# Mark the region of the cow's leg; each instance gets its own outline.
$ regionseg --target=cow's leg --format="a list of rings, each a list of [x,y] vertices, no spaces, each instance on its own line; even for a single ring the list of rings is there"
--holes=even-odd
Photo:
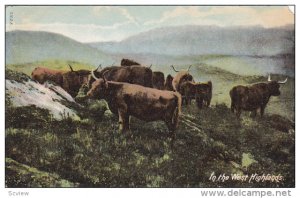
[[[203,101],[203,106],[206,107],[207,107],[208,102],[207,104],[207,98],[204,98]]]
[[[256,117],[257,113],[257,109],[253,110],[251,113],[251,117],[254,117],[252,118]]]
[[[189,105],[191,105],[192,101],[192,97],[189,97],[188,102]]]
[[[203,100],[202,106],[205,107],[206,105],[206,99],[204,97]]]
[[[182,105],[185,105],[186,103],[184,95],[182,98]]]
[[[207,101],[207,107],[209,107],[211,102],[211,98],[208,98]]]
[[[236,109],[236,116],[239,120],[241,113],[241,109],[242,108],[238,107]]]
[[[188,107],[189,103],[189,98],[190,97],[186,96],[186,104]]]
[[[264,105],[263,104],[260,108],[260,113],[262,118],[263,117],[264,111],[266,106]]]
[[[231,102],[231,109],[232,113],[234,113],[235,107],[233,100]]]
[[[201,109],[202,109],[203,105],[203,98],[198,98],[198,100],[196,100],[198,108]]]
[[[174,137],[175,135],[175,130],[177,125],[177,121],[173,120],[171,115],[170,117],[165,120],[165,122],[168,128],[169,132],[171,138],[176,138]]]
[[[168,128],[170,137],[171,139],[171,147],[173,147],[173,144],[176,137],[176,133],[175,132],[177,128],[179,120],[179,107],[177,107],[172,111],[171,111],[169,115],[168,114],[165,120],[165,122]]]
[[[187,96],[183,96],[182,100],[183,98],[182,102],[187,106],[188,104],[188,100]]]
[[[126,133],[126,131],[129,126],[129,121],[128,124],[126,118],[128,117],[129,119],[129,116],[127,114],[126,108],[120,108],[118,109],[119,121],[119,130],[124,133],[125,131]]]
[[[119,131],[123,132],[124,130],[124,114],[119,110],[118,109],[119,121]]]
[[[128,113],[125,115],[124,122],[124,130],[126,131],[130,131],[130,121]]]
[[[171,148],[173,148],[174,141],[176,137],[175,131],[177,127],[176,128],[176,123],[172,123],[172,119],[167,121],[166,122],[169,132],[169,138],[171,138]]]

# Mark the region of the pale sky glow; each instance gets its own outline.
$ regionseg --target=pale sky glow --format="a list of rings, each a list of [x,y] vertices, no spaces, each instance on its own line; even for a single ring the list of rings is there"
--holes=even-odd
[[[212,25],[224,27],[237,26],[261,26],[266,28],[283,26],[285,25],[294,24],[294,16],[287,6],[16,6],[14,7],[6,7],[6,31],[19,30],[44,31],[59,33],[82,42],[107,41],[119,41],[135,34],[157,28],[167,26],[190,25]]]

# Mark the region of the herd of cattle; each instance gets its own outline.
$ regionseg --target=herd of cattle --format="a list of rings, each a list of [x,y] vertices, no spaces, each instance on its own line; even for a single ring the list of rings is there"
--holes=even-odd
[[[87,70],[80,70],[74,71],[70,64],[70,71],[54,70],[46,68],[40,67],[35,68],[32,74],[32,79],[42,84],[47,81],[51,81],[60,86],[74,98],[76,99],[79,90],[84,86],[88,88],[86,98],[105,99],[107,102],[111,111],[115,114],[119,116],[119,126],[121,131],[129,131],[129,117],[133,116],[146,121],[164,120],[173,138],[177,127],[182,104],[183,105],[189,105],[194,98],[199,109],[205,106],[209,107],[212,97],[212,82],[195,82],[193,77],[189,71],[191,66],[186,70],[177,71],[172,65],[171,68],[177,73],[174,77],[169,74],[166,78],[163,72],[159,71],[152,71],[151,66],[144,66],[132,60],[126,59],[121,59],[121,66],[113,66],[102,68],[100,64],[97,69],[91,71]],[[236,113],[239,119],[242,110],[251,111],[256,115],[256,111],[260,109],[261,117],[270,97],[281,95],[279,90],[280,84],[287,83],[287,78],[283,81],[272,81],[269,75],[268,81],[247,86],[238,85],[232,88],[230,92],[231,102],[231,110]]]

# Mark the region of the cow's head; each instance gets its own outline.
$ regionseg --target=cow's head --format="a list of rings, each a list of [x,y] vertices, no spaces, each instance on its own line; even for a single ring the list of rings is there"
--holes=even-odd
[[[169,73],[167,77],[166,76],[165,85],[165,90],[168,90],[173,91],[172,85],[173,77],[173,75],[172,77]]]
[[[72,67],[72,66],[69,65],[71,71],[66,72],[62,74],[63,78],[63,88],[74,97],[76,96],[81,86],[88,83],[88,78],[90,74],[90,71],[88,70],[80,70],[74,71]]]
[[[283,81],[277,81],[271,80],[271,76],[269,74],[268,79],[268,88],[271,95],[275,96],[279,96],[280,94],[280,89],[279,91],[280,85],[281,84],[285,84],[287,82],[287,78]]]
[[[93,82],[89,91],[87,92],[87,96],[90,98],[99,99],[103,99],[105,94],[108,87],[108,83],[105,77],[105,75],[107,71],[103,73],[103,78],[98,78],[95,76],[93,70],[92,72],[92,79],[93,77],[95,81]]]
[[[69,72],[66,72],[67,76],[71,79],[77,82],[81,85],[83,84],[87,84],[88,80],[88,76],[90,75],[90,71],[86,70],[79,70],[75,71],[71,65],[69,64],[68,63],[70,70]]]
[[[173,79],[173,76],[169,74],[168,75],[166,79],[166,82],[172,83]]]
[[[98,75],[100,73],[99,70],[99,69],[102,70],[102,68],[101,63],[96,69],[91,71],[90,74],[91,74],[88,79],[88,87],[91,88],[93,82],[97,79],[99,79],[95,76]]]
[[[86,84],[88,83],[88,78],[91,72],[88,70],[76,70],[78,71],[71,70],[73,71],[69,71],[63,74],[64,76],[64,80],[66,80],[68,84],[74,86]]]
[[[191,65],[185,70],[179,70],[181,71],[176,70],[174,66],[172,64],[171,67],[172,67],[174,71],[178,73],[176,76],[182,76],[180,77],[181,79],[179,80],[183,82],[188,81],[193,81],[193,77],[189,72],[190,69],[192,65]]]
[[[193,76],[191,74],[187,73],[188,74],[184,75],[182,80],[185,81],[189,81],[194,82]]]

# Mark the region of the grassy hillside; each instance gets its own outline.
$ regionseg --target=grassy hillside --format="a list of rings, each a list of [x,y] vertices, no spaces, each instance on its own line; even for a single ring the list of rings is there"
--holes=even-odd
[[[108,55],[101,51],[79,42],[59,34],[51,33],[47,32],[27,31],[13,31],[9,32],[6,32],[6,64],[14,64],[32,62],[51,59],[73,60],[75,61],[84,62],[97,65],[97,64],[104,63],[111,64],[113,61]]]
[[[131,121],[132,134],[122,134],[118,133],[117,117],[96,122],[64,120],[60,122],[56,122],[45,119],[40,123],[44,127],[34,127],[31,123],[26,123],[22,126],[18,126],[14,123],[6,124],[6,156],[18,162],[58,176],[73,183],[77,183],[81,187],[293,187],[295,179],[295,163],[293,123],[280,116],[267,116],[262,119],[254,119],[244,116],[241,121],[237,121],[234,116],[225,105],[217,105],[209,109],[199,110],[195,108],[184,108],[177,134],[177,138],[172,149],[170,146],[170,142],[165,124],[161,122],[146,123],[134,118]],[[250,174],[254,173],[280,175],[284,176],[284,181],[278,183],[266,182],[254,182],[250,183],[233,181],[221,182],[212,182],[208,179],[213,172],[217,174]],[[10,173],[5,176],[8,187],[30,187],[31,183],[26,182],[20,183],[8,182],[18,180],[27,181],[16,167],[12,175],[8,164],[5,170]],[[44,186],[51,187],[55,186],[51,181]]]
[[[6,181],[6,187],[12,186],[17,187],[24,187],[24,183],[28,187],[32,187],[36,188],[41,187],[50,187],[48,186],[57,187],[76,187],[79,185],[73,183],[66,180],[61,179],[57,174],[53,174],[43,171],[41,171],[35,168],[19,163],[16,161],[12,159],[8,158],[5,159],[6,167],[6,174],[8,179]]]
[[[176,139],[172,148],[166,126],[162,121],[146,123],[135,118],[131,118],[131,133],[127,134],[118,133],[118,118],[114,116],[99,117],[96,113],[94,119],[82,116],[80,120],[74,120],[67,118],[60,121],[54,120],[46,110],[32,107],[13,107],[6,101],[6,121],[5,125],[6,183],[7,187],[33,187],[40,186],[47,187],[68,186],[91,187],[295,187],[295,123],[285,117],[274,114],[268,114],[263,118],[251,118],[245,113],[239,121],[225,104],[220,102],[213,104],[211,108],[198,109],[195,104],[188,107],[183,107]],[[213,172],[217,175],[225,173],[226,175],[235,174],[250,175],[256,173],[260,175],[264,174],[279,175],[283,176],[284,180],[279,182],[243,182],[231,180],[224,182],[213,182],[208,179]],[[243,77],[230,73],[222,73],[218,68],[201,67],[199,71],[210,78],[216,75],[223,83],[227,80],[248,82],[260,80],[264,77]],[[26,118],[26,122],[19,121]]]

